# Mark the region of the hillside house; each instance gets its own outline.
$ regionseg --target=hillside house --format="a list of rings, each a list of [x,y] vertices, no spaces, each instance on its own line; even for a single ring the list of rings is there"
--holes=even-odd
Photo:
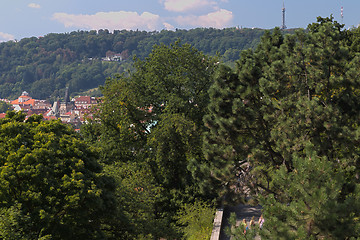
[[[101,59],[103,60],[101,61],[122,61],[123,59],[123,58],[122,54],[118,53],[114,53],[114,52],[109,51],[106,53],[106,57]]]

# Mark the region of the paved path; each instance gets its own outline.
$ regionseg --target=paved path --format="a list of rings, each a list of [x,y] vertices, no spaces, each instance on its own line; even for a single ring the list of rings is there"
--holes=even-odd
[[[228,206],[224,208],[223,218],[223,222],[219,240],[230,240],[230,237],[225,235],[225,228],[230,226],[228,222],[228,218],[230,217],[230,212],[235,212],[237,217],[237,222],[241,221],[245,218],[248,223],[249,223],[253,216],[256,223],[261,215],[261,206],[253,206],[241,204],[240,204],[236,206]]]

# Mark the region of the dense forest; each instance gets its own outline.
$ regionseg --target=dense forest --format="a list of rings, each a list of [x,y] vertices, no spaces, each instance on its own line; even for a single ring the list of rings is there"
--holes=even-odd
[[[134,55],[143,60],[151,52],[154,45],[163,44],[168,45],[180,39],[184,43],[188,43],[208,55],[219,55],[226,62],[233,62],[237,60],[242,50],[256,47],[264,30],[258,29],[247,29],[229,28],[220,30],[212,28],[197,28],[199,29],[154,32],[117,30],[110,32],[106,30],[80,31],[58,34],[52,33],[42,37],[25,38],[18,41],[12,41],[0,43],[0,98],[7,98],[14,99],[23,91],[28,91],[33,98],[55,100],[58,96],[63,97],[64,88],[68,85],[73,95],[77,92],[81,92],[104,84],[105,79],[119,73],[125,72],[130,68]],[[102,61],[102,58],[112,54],[120,54],[122,61]]]
[[[261,228],[257,225],[245,230],[242,224],[235,224],[227,232],[235,239],[253,239],[257,234],[263,239],[360,239],[360,125],[360,28],[347,30],[332,18],[319,18],[317,22],[310,24],[306,30],[298,30],[293,34],[287,34],[278,28],[264,33],[256,47],[241,52],[234,66],[222,64],[219,56],[207,54],[182,41],[153,46],[146,58],[135,58],[127,74],[118,74],[106,80],[100,88],[103,98],[93,113],[95,117],[83,125],[79,133],[59,121],[43,121],[41,115],[33,115],[28,118],[21,112],[10,111],[0,122],[0,239],[107,239],[111,240],[160,239],[210,239],[214,209],[222,204],[247,203],[260,203],[265,221]]]

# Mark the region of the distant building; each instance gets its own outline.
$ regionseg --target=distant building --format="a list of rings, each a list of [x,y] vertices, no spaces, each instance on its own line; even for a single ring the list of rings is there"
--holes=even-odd
[[[91,111],[92,107],[97,105],[98,99],[94,97],[86,96],[81,96],[74,98],[70,101],[69,94],[69,90],[70,89],[66,88],[64,100],[60,101],[58,100],[54,102],[52,106],[47,100],[41,100],[33,99],[25,90],[18,99],[11,101],[10,103],[13,107],[15,111],[22,111],[26,113],[27,117],[34,114],[42,114],[45,120],[60,119],[62,122],[71,124],[76,127],[80,126],[84,122],[86,118],[92,118],[92,113]],[[6,114],[0,115],[0,116],[0,118],[4,118]]]
[[[97,106],[99,99],[94,97],[86,96],[80,96],[73,99],[75,106],[75,113],[80,117],[80,121],[83,123],[84,123],[86,118],[92,118],[93,116],[94,105],[95,106]]]
[[[64,101],[60,102],[59,106],[59,110],[60,118],[65,117],[63,118],[67,117],[65,116],[68,112],[72,111],[75,107],[73,102],[70,102],[69,95],[69,89],[70,88],[66,87]]]
[[[14,105],[25,104],[29,104],[33,103],[33,100],[25,90],[24,92],[22,92],[21,96],[17,99],[13,101],[11,101],[11,104]]]
[[[48,101],[44,100],[40,100],[34,99],[31,97],[29,95],[25,90],[18,99],[11,101],[10,103],[13,107],[15,111],[24,111],[27,115],[38,114],[42,114],[46,112],[51,108],[51,104]]]
[[[109,51],[106,53],[106,57],[101,59],[103,60],[101,61],[122,61],[124,58],[122,54],[120,53],[116,53]]]
[[[77,108],[88,108],[94,105],[95,104],[97,104],[97,98],[88,96],[80,96],[76,98],[71,99],[76,107]]]

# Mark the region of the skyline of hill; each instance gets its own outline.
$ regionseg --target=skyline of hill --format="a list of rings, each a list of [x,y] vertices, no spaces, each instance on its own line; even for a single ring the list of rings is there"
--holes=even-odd
[[[230,63],[238,60],[242,50],[256,47],[265,30],[261,29],[235,28],[216,29],[212,28],[195,28],[197,29],[169,31],[165,30],[158,32],[116,30],[111,33],[109,30],[78,31],[67,33],[51,33],[39,38],[34,37],[24,38],[19,41],[0,42],[0,98],[15,98],[23,91],[27,91],[36,98],[54,100],[63,95],[65,87],[69,86],[72,95],[103,85],[106,79],[125,72],[131,68],[131,63],[134,56],[143,59],[149,55],[155,45],[163,44],[169,45],[180,39],[182,44],[187,43],[206,54],[213,56],[218,55],[222,62]],[[117,55],[119,61],[111,61],[104,58]],[[285,33],[294,31],[289,28]]]

